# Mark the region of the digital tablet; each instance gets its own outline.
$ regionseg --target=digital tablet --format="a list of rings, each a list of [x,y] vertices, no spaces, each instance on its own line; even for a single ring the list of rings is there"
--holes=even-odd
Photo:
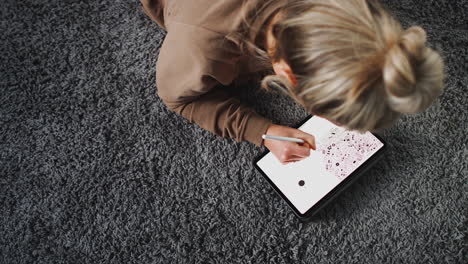
[[[287,203],[297,216],[302,220],[308,219],[314,215],[376,162],[380,159],[386,148],[386,144],[382,138],[375,134],[370,132],[363,133],[347,130],[334,124],[326,119],[314,115],[310,115],[295,128],[314,135],[316,144],[316,150],[311,149],[310,156],[300,161],[283,165],[271,152],[267,151],[254,160],[255,167],[275,190]]]

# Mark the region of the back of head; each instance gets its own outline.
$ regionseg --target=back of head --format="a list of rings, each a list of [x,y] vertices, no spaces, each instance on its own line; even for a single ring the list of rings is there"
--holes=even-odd
[[[398,21],[389,14],[376,0],[320,0],[295,0],[285,6],[283,19],[273,26],[276,40],[276,47],[273,60],[284,59],[290,66],[298,82],[294,88],[288,81],[277,76],[267,76],[262,83],[263,88],[270,89],[266,86],[279,82],[287,87],[290,95],[306,107],[307,111],[334,121],[350,129],[362,131],[376,131],[388,127],[403,114],[419,113],[429,107],[442,92],[444,75],[442,58],[438,53],[426,46],[426,33],[420,26],[413,26],[404,30]]]

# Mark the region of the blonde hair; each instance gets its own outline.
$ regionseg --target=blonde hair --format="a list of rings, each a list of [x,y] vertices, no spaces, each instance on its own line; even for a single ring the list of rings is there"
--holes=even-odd
[[[291,68],[298,82],[294,87],[287,79],[272,74],[264,77],[261,82],[261,87],[269,91],[278,89],[288,94],[304,106],[309,113],[322,116],[352,130],[375,132],[391,126],[401,115],[420,112],[428,108],[443,91],[444,69],[443,60],[437,52],[426,46],[426,33],[420,26],[413,26],[404,30],[398,21],[392,17],[386,9],[376,1],[367,0],[280,0],[272,1],[264,0],[244,19],[239,31],[245,35],[241,48],[257,57],[271,74],[271,62],[283,59]],[[284,16],[273,25],[273,34],[276,40],[273,57],[269,57],[263,46],[267,23],[278,10]],[[263,11],[271,15],[259,21],[259,16]]]

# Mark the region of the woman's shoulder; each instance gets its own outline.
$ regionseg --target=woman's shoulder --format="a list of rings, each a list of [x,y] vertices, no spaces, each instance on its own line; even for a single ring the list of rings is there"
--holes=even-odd
[[[224,0],[220,1],[206,0],[187,1],[177,0],[172,0],[167,2],[167,9],[165,12],[165,16],[166,24],[168,28],[168,33],[171,29],[171,23],[182,23],[194,27],[199,27],[216,32],[220,34],[226,35],[235,30],[241,21],[246,11],[247,11],[245,2],[252,2],[252,0]]]

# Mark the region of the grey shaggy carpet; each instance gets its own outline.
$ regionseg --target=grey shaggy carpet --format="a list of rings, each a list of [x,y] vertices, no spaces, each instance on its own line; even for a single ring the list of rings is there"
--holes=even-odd
[[[0,88],[0,263],[467,263],[467,224],[468,38],[468,2],[464,0],[415,1],[417,0],[384,1],[405,26],[417,24],[427,29],[430,45],[443,53],[447,71],[446,89],[436,104],[423,113],[403,117],[395,126],[380,134],[388,143],[388,150],[384,158],[310,222],[301,224],[288,207],[253,167],[252,161],[265,150],[247,142],[238,143],[233,140],[216,136],[168,110],[156,94],[155,65],[165,32],[143,14],[138,1],[76,1],[36,0],[24,1],[4,0],[1,5]],[[242,100],[276,123],[293,126],[308,115],[302,107],[283,95],[264,93],[253,86],[237,91]]]

